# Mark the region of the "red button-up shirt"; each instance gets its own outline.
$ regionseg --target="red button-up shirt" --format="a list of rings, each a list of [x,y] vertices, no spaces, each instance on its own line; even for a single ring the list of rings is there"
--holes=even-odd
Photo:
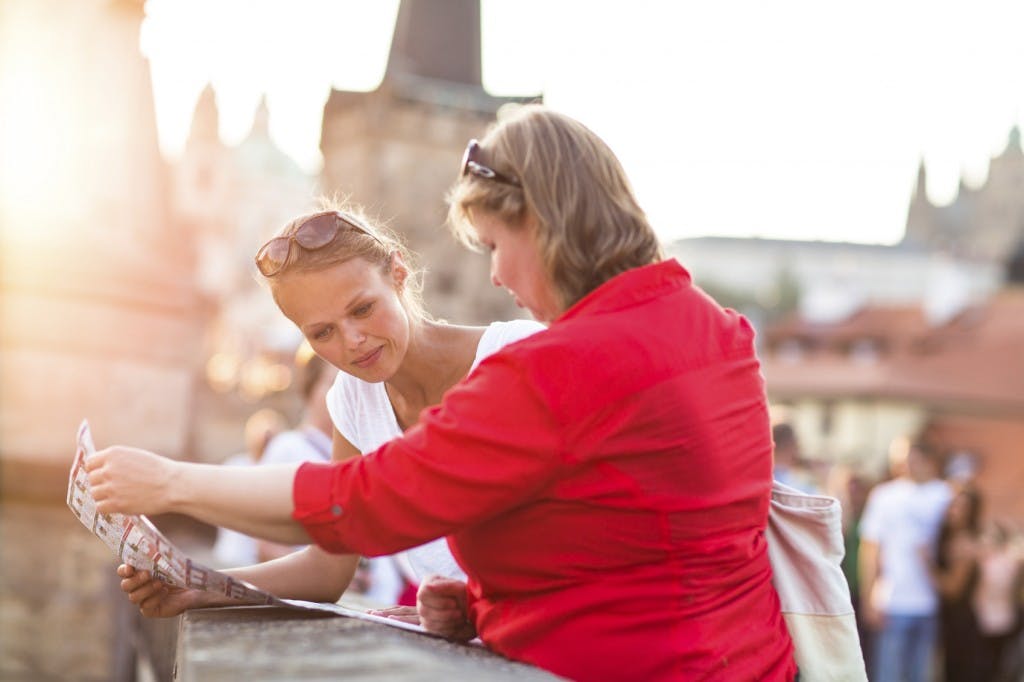
[[[688,273],[673,260],[619,274],[584,298],[544,331],[494,353],[403,436],[364,457],[337,464],[304,464],[295,476],[295,516],[319,545],[331,551],[378,555],[402,550],[444,535],[467,574],[471,618],[485,643],[500,653],[578,680],[644,679],[789,680],[796,674],[791,643],[772,583],[765,538],[771,480],[771,442],[765,394],[749,323],[739,315],[720,307],[691,283]]]

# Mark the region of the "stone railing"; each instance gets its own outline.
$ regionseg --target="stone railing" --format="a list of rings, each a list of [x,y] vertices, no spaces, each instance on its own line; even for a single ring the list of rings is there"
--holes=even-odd
[[[249,606],[192,610],[178,618],[173,664],[167,657],[169,628],[174,628],[175,621],[145,621],[142,627],[151,646],[150,659],[156,678],[179,681],[290,680],[520,680],[544,682],[562,679],[536,668],[506,659],[478,646],[457,644],[371,622],[317,612]]]

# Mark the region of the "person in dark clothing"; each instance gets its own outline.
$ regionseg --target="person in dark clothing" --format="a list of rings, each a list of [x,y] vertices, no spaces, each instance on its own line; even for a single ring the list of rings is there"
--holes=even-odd
[[[941,599],[940,608],[941,638],[943,654],[944,678],[947,682],[974,682],[977,678],[982,648],[981,637],[972,606],[972,597],[977,587],[979,574],[976,555],[980,529],[981,497],[978,491],[970,487],[960,490],[950,502],[940,532],[932,575]]]

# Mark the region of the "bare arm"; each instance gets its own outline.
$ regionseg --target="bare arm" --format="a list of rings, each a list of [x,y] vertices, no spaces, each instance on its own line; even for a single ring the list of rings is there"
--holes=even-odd
[[[283,557],[251,566],[232,569],[224,572],[249,582],[264,590],[283,598],[330,602],[337,601],[348,586],[355,572],[359,559],[359,555],[331,555],[313,544]]]
[[[331,602],[337,601],[350,584],[359,562],[359,556],[330,554],[310,544],[305,548],[256,565],[230,569],[225,572],[283,598]],[[122,589],[132,603],[136,604],[146,617],[173,617],[187,609],[238,604],[237,600],[215,593],[183,588],[174,588],[154,579],[148,571],[137,571],[129,566],[123,565],[118,568]],[[341,461],[359,455],[359,451],[335,431],[333,435],[332,460]],[[137,464],[142,463],[148,478],[144,488],[167,475],[162,469],[164,462],[156,461],[151,472],[143,464],[151,453],[143,453],[142,462],[128,460]],[[103,471],[106,466],[101,458],[90,470]],[[98,499],[115,494],[116,490],[101,490]],[[95,487],[102,488],[104,473],[96,474],[96,480],[102,481]],[[269,546],[282,546],[272,543],[265,543]],[[140,513],[153,513],[147,509]],[[101,509],[109,502],[103,501]]]
[[[249,535],[291,544],[308,544],[311,540],[301,525],[292,520],[292,485],[299,463],[259,467],[227,467],[174,461],[143,450],[115,446],[100,451],[88,459],[86,466],[98,510],[102,513],[116,512],[137,514],[182,513],[216,526],[226,527]]]
[[[288,546],[288,552],[270,556],[270,551],[283,545],[260,541],[261,563],[253,566],[231,569],[228,573],[283,598],[333,602],[338,600],[350,584],[358,565],[359,556],[351,554],[340,555],[327,553],[313,544],[295,552]],[[359,451],[335,429],[332,436],[332,461],[343,461],[360,455]],[[269,556],[263,558],[265,550]]]
[[[331,555],[314,546],[310,546],[282,558],[247,567],[231,569],[224,572],[255,585],[280,597],[312,601],[335,602],[347,588],[356,569],[359,557],[355,555]],[[173,617],[190,608],[235,605],[241,603],[222,594],[194,589],[173,587],[152,578],[150,571],[139,571],[127,565],[120,565],[117,572],[122,579],[120,585],[130,601],[138,606],[143,615],[150,617]]]
[[[879,558],[879,543],[861,539],[858,555],[858,564],[860,591],[860,606],[866,622],[874,628],[880,627],[882,621],[882,614],[875,609],[872,603],[872,593],[878,576],[880,563]]]
[[[182,513],[211,524],[279,543],[308,544],[311,540],[301,525],[291,519],[293,479],[300,463],[247,467],[228,467],[174,461],[144,450],[120,446],[114,446],[100,451],[87,460],[86,468],[98,510],[102,513],[116,512],[136,514]],[[342,461],[359,455],[358,450],[335,430],[332,441],[332,459]]]
[[[332,461],[338,462],[347,460],[361,455],[360,451],[335,429],[332,436]]]

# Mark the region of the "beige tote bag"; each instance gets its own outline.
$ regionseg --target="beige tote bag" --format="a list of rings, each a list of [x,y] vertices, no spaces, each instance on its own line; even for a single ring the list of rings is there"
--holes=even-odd
[[[766,534],[775,587],[779,595],[783,614],[795,647],[795,656],[802,682],[863,681],[867,679],[848,585],[840,567],[844,552],[841,524],[841,508],[838,500],[827,496],[809,495],[774,481]]]

